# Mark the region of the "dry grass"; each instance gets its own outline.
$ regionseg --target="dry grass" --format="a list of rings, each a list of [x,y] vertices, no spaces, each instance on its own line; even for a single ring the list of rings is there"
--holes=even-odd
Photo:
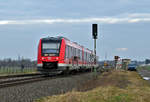
[[[114,71],[110,72],[103,73],[101,76],[99,76],[97,80],[93,80],[86,83],[81,87],[80,86],[80,91],[75,91],[69,92],[65,94],[53,96],[48,97],[37,100],[36,102],[150,102],[150,87],[149,83],[143,80],[142,79],[136,72],[115,71]],[[85,92],[82,92],[83,91]]]

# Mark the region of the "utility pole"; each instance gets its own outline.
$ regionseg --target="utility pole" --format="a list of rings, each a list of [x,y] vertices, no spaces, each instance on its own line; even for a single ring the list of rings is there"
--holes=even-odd
[[[107,60],[107,52],[105,52],[105,57],[104,64],[104,68],[108,67]]]
[[[96,39],[94,39],[94,53],[95,55],[94,62],[96,65]]]
[[[96,61],[96,41],[98,33],[98,25],[96,24],[92,24],[92,33],[94,41],[94,55],[95,53],[94,60],[94,64],[96,65],[97,64]],[[97,73],[96,67],[95,66],[94,68],[95,76]]]

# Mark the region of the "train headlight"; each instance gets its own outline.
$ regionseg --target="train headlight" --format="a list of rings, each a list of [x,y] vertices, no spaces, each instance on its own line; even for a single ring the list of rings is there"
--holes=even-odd
[[[58,57],[56,57],[56,60],[58,60]]]
[[[48,54],[44,54],[44,56],[48,56]]]

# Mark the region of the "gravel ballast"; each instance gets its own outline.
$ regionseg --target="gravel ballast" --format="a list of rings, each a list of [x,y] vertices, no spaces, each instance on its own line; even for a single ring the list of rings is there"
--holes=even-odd
[[[93,79],[93,73],[85,73],[78,75],[74,75],[66,77],[54,79],[51,79],[43,81],[36,82],[22,85],[15,86],[6,88],[0,89],[0,102],[32,102],[36,99],[48,96],[64,93],[76,89],[87,81]]]

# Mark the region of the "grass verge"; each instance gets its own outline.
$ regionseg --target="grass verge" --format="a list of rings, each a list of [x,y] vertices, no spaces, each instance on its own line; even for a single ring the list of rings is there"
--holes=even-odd
[[[112,71],[110,72],[106,72],[101,75],[95,80],[91,80],[80,86],[79,89],[75,90],[72,91],[64,94],[51,96],[39,99],[34,102],[150,102],[150,84],[146,81],[141,78],[136,72],[116,71]]]

